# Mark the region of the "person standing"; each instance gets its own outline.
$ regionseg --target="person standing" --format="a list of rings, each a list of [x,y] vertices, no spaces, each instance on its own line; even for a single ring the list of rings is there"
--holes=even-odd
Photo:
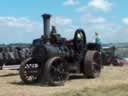
[[[99,33],[97,32],[95,32],[95,43],[99,46],[98,50],[100,51],[102,46],[101,43],[101,38]]]

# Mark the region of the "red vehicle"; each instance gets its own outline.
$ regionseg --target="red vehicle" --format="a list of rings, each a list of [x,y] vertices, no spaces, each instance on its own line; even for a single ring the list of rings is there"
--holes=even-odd
[[[124,58],[118,56],[114,56],[111,60],[111,63],[115,66],[122,66],[128,64],[128,60],[127,60]]]

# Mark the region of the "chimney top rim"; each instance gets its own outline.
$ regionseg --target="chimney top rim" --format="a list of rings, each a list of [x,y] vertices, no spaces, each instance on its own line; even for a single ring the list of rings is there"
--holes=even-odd
[[[41,16],[46,17],[50,18],[51,16],[52,15],[46,13]]]

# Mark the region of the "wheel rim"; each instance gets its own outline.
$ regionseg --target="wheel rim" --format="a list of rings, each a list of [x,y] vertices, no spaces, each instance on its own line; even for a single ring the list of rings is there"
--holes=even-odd
[[[97,75],[100,73],[101,69],[101,56],[99,52],[96,52],[94,56],[94,65],[93,63],[94,67],[93,65],[94,69],[94,73]]]
[[[41,73],[40,75],[41,71],[41,67],[40,64],[36,63],[31,63],[27,62],[23,64],[20,69],[20,76],[21,78],[24,82],[29,84],[30,83],[35,83],[39,80]]]
[[[94,65],[93,68],[95,77],[99,76],[100,71],[99,66],[99,65],[95,63],[96,64],[92,64]]]
[[[60,59],[56,59],[52,64],[50,70],[50,74],[53,82],[54,80],[54,82],[65,81],[67,79],[67,75],[68,73],[65,68],[65,64],[64,66],[65,63]]]

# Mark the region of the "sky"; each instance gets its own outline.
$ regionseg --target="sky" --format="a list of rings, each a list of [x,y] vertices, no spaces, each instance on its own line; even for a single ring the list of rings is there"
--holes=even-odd
[[[40,38],[40,37],[43,33],[43,24],[41,15],[45,13],[51,14],[52,15],[51,20],[51,25],[55,25],[58,33],[60,33],[62,37],[65,37],[69,39],[72,39],[76,30],[76,29],[80,28],[84,29],[86,34],[87,40],[89,42],[93,42],[95,37],[95,32],[99,32],[101,36],[101,39],[103,43],[113,43],[124,42],[128,42],[128,14],[127,10],[128,8],[127,3],[128,5],[128,0],[1,0],[0,7],[0,44],[19,43],[31,43],[33,39]]]

